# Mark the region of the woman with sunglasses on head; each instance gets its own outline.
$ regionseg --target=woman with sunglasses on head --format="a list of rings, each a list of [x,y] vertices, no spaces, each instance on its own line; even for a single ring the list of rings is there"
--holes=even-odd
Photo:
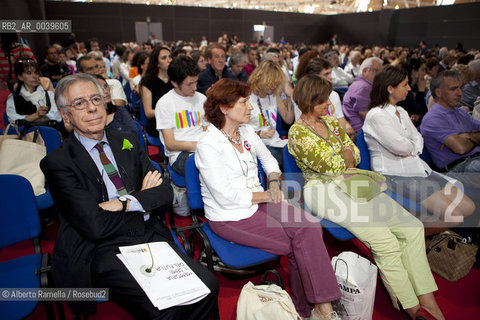
[[[173,88],[173,86],[170,81],[167,73],[169,65],[172,60],[171,50],[169,48],[161,46],[156,46],[150,55],[149,62],[145,73],[140,82],[140,94],[142,101],[145,115],[148,120],[146,128],[146,132],[151,136],[158,137],[158,132],[156,128],[155,111],[156,104],[161,97]]]
[[[9,96],[7,100],[7,106],[6,111],[10,123],[18,122],[23,125],[23,122],[32,122],[38,125],[50,125],[55,126],[56,122],[60,122],[62,120],[55,103],[53,91],[45,91],[40,82],[40,71],[36,61],[29,58],[19,58],[14,65],[14,69],[17,80],[17,85],[13,92]],[[56,121],[53,123],[50,121]]]
[[[289,273],[292,292],[292,299],[299,314],[310,319],[339,319],[332,307],[331,302],[341,296],[322,237],[322,231],[320,223],[301,210],[292,207],[283,199],[279,181],[280,170],[276,161],[252,127],[248,125],[253,108],[250,102],[250,89],[248,84],[235,80],[225,78],[220,80],[206,91],[207,99],[204,106],[206,120],[211,123],[198,142],[195,157],[195,161],[200,173],[201,188],[204,205],[205,215],[212,230],[224,239],[243,245],[258,248],[277,255],[287,255],[289,259]],[[264,190],[259,180],[257,161],[260,161],[268,177],[268,189]]]
[[[327,114],[332,83],[320,76],[310,74],[301,78],[294,91],[294,98],[302,113],[301,118],[290,127],[288,149],[295,159],[305,178],[304,195],[305,204],[315,214],[340,225],[351,232],[371,250],[386,288],[389,293],[395,308],[403,307],[412,319],[424,320],[435,319],[444,319],[432,293],[437,289],[426,255],[423,224],[391,198],[382,192],[385,188],[383,175],[374,172],[354,168],[360,161],[360,152],[343,130],[338,121]]]

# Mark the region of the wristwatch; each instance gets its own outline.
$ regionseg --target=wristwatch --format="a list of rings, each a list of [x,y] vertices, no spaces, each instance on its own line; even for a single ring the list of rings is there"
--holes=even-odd
[[[122,196],[121,195],[118,199],[122,204],[122,212],[125,212],[127,208],[127,204],[128,200],[126,197]]]

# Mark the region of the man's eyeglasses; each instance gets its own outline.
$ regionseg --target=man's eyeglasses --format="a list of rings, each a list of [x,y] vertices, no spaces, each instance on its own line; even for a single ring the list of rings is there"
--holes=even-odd
[[[368,68],[369,70],[374,72],[377,73],[381,70],[377,68],[370,68],[372,67]]]
[[[104,104],[104,101],[101,95],[95,95],[87,99],[81,98],[76,100],[70,104],[65,105],[68,107],[72,107],[76,110],[80,111],[86,109],[88,106],[89,101],[95,106],[99,106]]]

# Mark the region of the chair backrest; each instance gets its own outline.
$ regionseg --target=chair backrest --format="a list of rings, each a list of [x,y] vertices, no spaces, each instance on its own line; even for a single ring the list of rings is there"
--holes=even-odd
[[[140,102],[139,110],[140,114],[140,124],[145,128],[147,125],[148,120],[145,114],[144,105],[143,107],[143,102]]]
[[[38,212],[36,207],[35,198],[31,184],[26,178],[16,175],[0,175],[0,201],[2,208],[0,211],[0,248],[6,247],[25,240],[39,236],[41,230]]]
[[[201,193],[201,189],[199,176],[199,172],[196,166],[195,161],[195,156],[190,156],[187,160],[186,164],[185,175],[185,180],[187,192],[188,206],[189,204],[190,209],[203,209],[203,202]]]
[[[60,134],[56,129],[50,127],[42,126],[35,126],[27,129],[27,133],[32,131],[38,129],[45,143],[47,154],[55,150],[60,146],[62,142]],[[10,127],[7,134],[16,134],[14,127]],[[17,127],[20,133],[23,131],[23,127]],[[0,130],[0,135],[4,134],[4,130]]]
[[[290,191],[297,192],[301,192],[304,184],[304,180],[302,172],[298,166],[297,166],[295,158],[290,154],[288,149],[288,145],[286,145],[283,150],[283,182],[284,186],[289,194],[289,200],[290,198]]]
[[[136,127],[138,132],[138,136],[140,143],[140,144],[144,150],[147,150],[145,143],[145,139],[144,138],[142,129],[140,123],[139,123],[136,121],[134,121]]]
[[[187,160],[186,164],[185,175],[185,183],[187,191],[186,190],[188,202],[190,209],[204,209],[203,201],[201,193],[201,188],[199,176],[199,172],[197,168],[195,162],[195,158],[192,154]],[[258,160],[258,170],[259,178],[261,182],[263,187],[265,188],[265,181],[263,168]]]
[[[3,115],[4,124],[5,128],[9,123],[9,121],[6,111]]]
[[[424,142],[424,148],[423,146],[422,154],[420,154],[420,158],[425,161],[428,165],[434,168],[436,168],[435,164],[434,164],[430,154]],[[420,126],[416,129],[418,129],[419,133],[421,133],[421,130]]]
[[[363,130],[360,130],[357,135],[356,144],[360,152],[361,160],[361,161],[358,166],[359,169],[370,170],[371,170],[370,154],[369,151],[367,143],[366,143]]]
[[[42,126],[38,126],[36,127],[32,127],[27,130],[27,132],[34,131],[32,130],[38,129],[45,143],[47,154],[59,148],[62,142],[61,136],[59,132],[55,129],[51,127]]]

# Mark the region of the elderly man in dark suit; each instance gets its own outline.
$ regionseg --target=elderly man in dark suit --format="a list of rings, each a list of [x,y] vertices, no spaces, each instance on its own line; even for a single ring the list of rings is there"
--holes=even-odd
[[[159,220],[158,213],[166,209],[172,201],[172,189],[152,164],[135,136],[105,129],[106,115],[103,91],[95,78],[86,74],[77,74],[61,79],[56,89],[55,98],[64,122],[72,126],[74,131],[64,142],[60,148],[42,160],[41,167],[48,181],[52,196],[60,212],[60,226],[53,254],[53,274],[57,286],[75,288],[102,287],[109,288],[110,298],[133,316],[140,319],[208,319],[218,297],[218,285],[214,276],[206,269],[182,253],[174,243],[167,227]],[[126,268],[116,256],[119,251],[118,247],[162,240],[169,244],[211,290],[210,294],[195,304],[173,307],[159,311],[151,302]],[[71,306],[76,313],[87,314],[95,311],[95,304],[77,302]]]

